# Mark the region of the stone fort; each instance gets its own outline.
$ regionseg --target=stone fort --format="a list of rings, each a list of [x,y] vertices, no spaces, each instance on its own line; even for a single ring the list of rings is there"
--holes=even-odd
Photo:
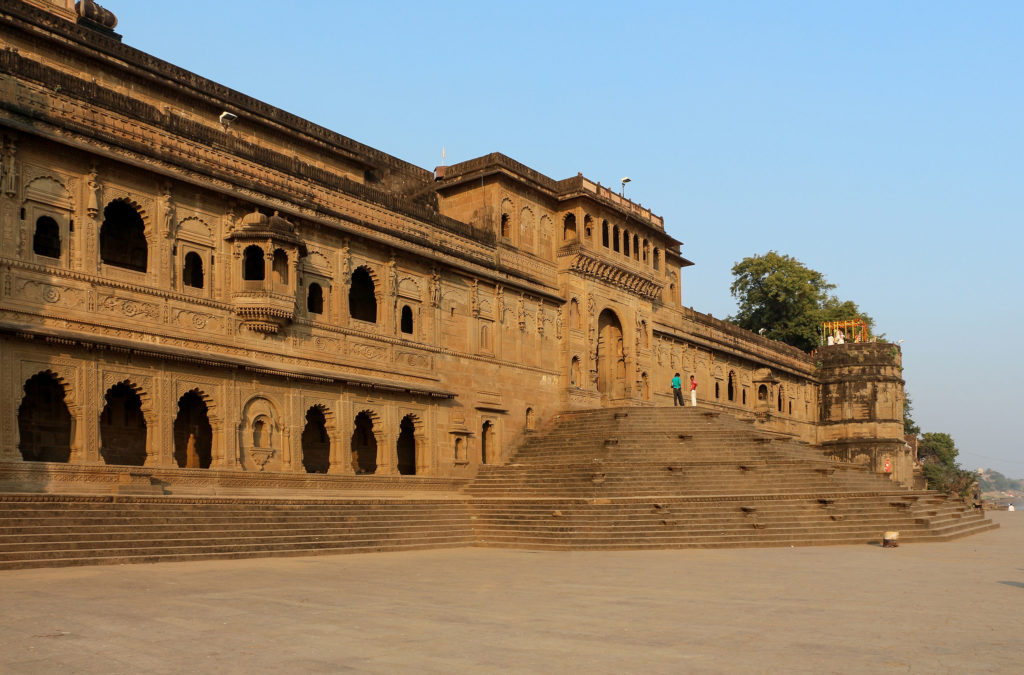
[[[550,468],[512,476],[532,438],[570,418],[580,423],[532,445],[535,461],[579,461],[552,495],[592,495],[613,474],[587,468],[599,452],[621,472],[644,463],[646,475],[607,493],[626,496],[680,472],[678,446],[693,442],[690,467],[728,457],[731,464],[690,482],[694,495],[763,472],[761,505],[734,508],[741,527],[755,527],[778,491],[804,491],[808,508],[838,523],[835,467],[857,467],[875,497],[914,484],[914,457],[903,437],[904,387],[899,346],[875,342],[826,345],[811,355],[680,305],[683,272],[691,265],[659,215],[581,174],[558,181],[499,153],[427,171],[122,44],[113,13],[89,0],[0,0],[0,492],[187,497],[266,494],[333,495],[443,493],[482,479],[476,493],[506,495],[544,483]],[[699,414],[729,418],[715,433],[750,443],[700,446],[692,435],[710,423],[693,411],[671,412],[670,380],[676,371],[699,381]],[[681,427],[656,438],[624,427],[626,416],[661,430],[678,418]],[[935,497],[920,494],[883,505],[911,512]],[[799,463],[807,471],[789,484],[771,471]],[[601,496],[587,505],[626,509],[627,502]],[[788,443],[783,454],[756,454],[775,439]],[[571,448],[589,429],[595,452]]]

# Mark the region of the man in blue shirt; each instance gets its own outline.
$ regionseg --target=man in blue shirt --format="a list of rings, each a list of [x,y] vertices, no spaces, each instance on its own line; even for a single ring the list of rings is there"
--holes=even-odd
[[[673,391],[674,399],[674,406],[684,406],[684,402],[681,391],[681,380],[680,373],[676,372],[671,381],[671,387]]]

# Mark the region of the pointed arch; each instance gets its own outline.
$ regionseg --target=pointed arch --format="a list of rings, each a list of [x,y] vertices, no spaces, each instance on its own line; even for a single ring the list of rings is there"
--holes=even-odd
[[[380,414],[374,410],[369,408],[358,411],[353,420],[353,429],[351,441],[351,460],[354,471],[358,474],[372,474],[376,472],[378,464],[377,458],[379,441],[378,435],[382,429],[382,420]]]
[[[420,417],[414,413],[409,413],[403,416],[399,424],[399,431],[396,443],[397,467],[399,475],[415,475],[417,471],[419,448],[424,426]]]
[[[328,426],[334,426],[327,420],[331,414],[329,408],[321,404],[315,404],[308,408],[305,415],[306,423],[302,431],[301,440],[302,464],[307,473],[328,473],[331,462],[331,434]]]
[[[100,227],[99,238],[100,257],[103,264],[139,272],[146,272],[148,265],[148,241],[146,235],[148,229],[142,208],[129,199],[115,199],[107,204],[103,212],[104,220]]]
[[[210,420],[209,401],[210,397],[196,387],[180,395],[177,404],[178,411],[173,425],[174,459],[178,467],[209,469],[212,463],[213,427]]]
[[[349,308],[350,316],[354,319],[371,323],[377,323],[377,291],[379,284],[375,274],[368,265],[361,265],[354,270],[351,277],[349,291]]]
[[[31,376],[23,385],[24,394],[18,412],[19,450],[24,461],[53,462],[70,462],[74,425],[74,420],[67,404],[68,384],[49,369]]]
[[[106,402],[100,415],[100,454],[106,464],[113,465],[144,466],[148,455],[148,433],[147,412],[152,413],[151,401],[143,389],[129,378],[121,381],[109,387],[104,397]]]

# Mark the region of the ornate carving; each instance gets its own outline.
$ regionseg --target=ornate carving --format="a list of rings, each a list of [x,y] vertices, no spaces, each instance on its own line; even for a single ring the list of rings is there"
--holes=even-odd
[[[100,302],[100,308],[108,312],[119,312],[126,317],[131,318],[141,316],[151,320],[158,320],[161,315],[159,306],[153,304],[131,299],[124,299],[113,296],[107,296]]]
[[[0,158],[0,191],[8,197],[13,198],[17,191],[16,168],[16,141],[12,138],[5,137],[2,154]]]
[[[640,275],[610,262],[594,257],[585,251],[579,250],[570,265],[571,270],[585,276],[606,282],[624,289],[645,299],[653,300],[661,296],[664,285],[656,279]]]
[[[89,218],[96,219],[99,213],[99,206],[101,202],[101,187],[95,165],[90,170],[86,177],[86,212]]]
[[[349,352],[353,355],[370,360],[381,361],[386,361],[388,352],[386,348],[360,343],[352,343],[349,348]]]
[[[431,269],[430,292],[430,301],[432,306],[436,308],[440,306],[441,296],[441,275],[438,267],[434,266]]]

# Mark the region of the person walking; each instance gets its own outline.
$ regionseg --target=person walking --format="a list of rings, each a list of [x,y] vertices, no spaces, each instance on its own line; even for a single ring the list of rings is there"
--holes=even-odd
[[[676,372],[671,381],[671,386],[674,397],[674,406],[685,406],[681,391],[681,380],[680,373]]]
[[[695,407],[697,404],[697,396],[696,392],[698,385],[693,374],[690,377],[690,393],[691,405]]]

